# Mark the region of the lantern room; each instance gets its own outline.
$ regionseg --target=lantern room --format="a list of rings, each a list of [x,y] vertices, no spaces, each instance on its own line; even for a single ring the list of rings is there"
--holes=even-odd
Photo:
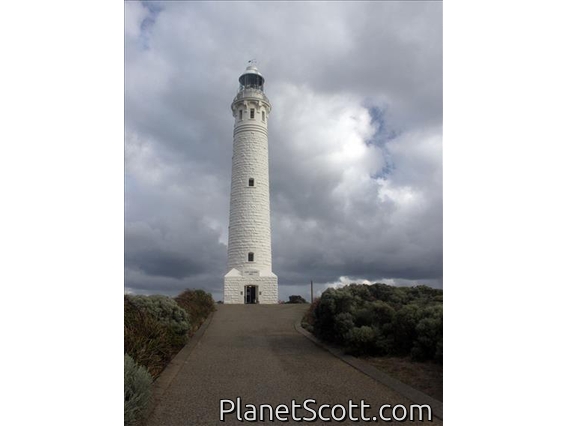
[[[260,73],[257,68],[253,65],[249,65],[246,69],[244,73],[239,77],[239,81],[240,85],[239,90],[240,91],[247,89],[256,89],[264,92],[264,77]]]

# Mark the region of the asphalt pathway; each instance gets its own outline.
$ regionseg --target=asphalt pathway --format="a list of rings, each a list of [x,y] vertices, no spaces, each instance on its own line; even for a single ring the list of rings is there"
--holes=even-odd
[[[247,424],[238,420],[236,412],[225,415],[225,422],[220,422],[220,400],[227,399],[234,401],[236,406],[237,396],[241,399],[242,415],[247,409],[244,404],[270,404],[273,408],[282,403],[292,408],[292,400],[299,404],[308,399],[314,399],[317,403],[310,403],[309,407],[316,410],[323,404],[348,406],[350,399],[359,404],[362,399],[371,407],[365,410],[365,417],[377,416],[380,406],[386,404],[394,405],[403,404],[408,408],[413,403],[386,386],[375,381],[314,344],[295,330],[294,324],[305,312],[307,305],[289,305],[219,305],[208,328],[164,393],[148,420],[147,426],[174,426]],[[256,424],[286,424],[295,423],[315,425],[330,424],[324,421],[294,422],[289,414],[289,422],[256,421]],[[296,412],[297,417],[313,417],[313,413],[299,408]],[[442,421],[434,417],[423,424],[441,425]],[[362,420],[357,423],[347,419],[341,424],[365,424]],[[417,419],[399,424],[422,424]],[[398,422],[383,423],[379,418],[374,424],[397,424]],[[402,417],[403,409],[397,409],[396,417]],[[327,409],[322,412],[329,419],[331,410]],[[353,415],[359,417],[361,411],[353,409]],[[341,417],[342,409],[336,409],[335,414]],[[388,408],[383,414],[393,416]],[[230,403],[226,403],[225,408],[230,409]],[[268,408],[263,410],[268,416]]]

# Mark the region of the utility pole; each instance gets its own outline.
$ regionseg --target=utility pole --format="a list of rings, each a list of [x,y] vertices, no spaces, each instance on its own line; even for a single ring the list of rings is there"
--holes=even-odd
[[[313,280],[311,280],[311,302],[313,305]]]

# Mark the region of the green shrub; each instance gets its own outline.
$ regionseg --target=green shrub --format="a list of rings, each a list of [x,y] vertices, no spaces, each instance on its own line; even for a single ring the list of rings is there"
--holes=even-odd
[[[364,326],[371,326],[374,321],[374,315],[370,301],[366,303],[361,305],[361,307],[355,310],[353,317],[354,318],[355,326],[359,327]]]
[[[337,314],[334,320],[334,342],[341,344],[349,344],[349,337],[350,333],[355,326],[353,319],[353,315],[348,312],[342,312]]]
[[[396,354],[405,355],[409,354],[414,344],[416,337],[416,327],[422,316],[423,308],[415,304],[402,306],[395,314],[393,324],[394,328],[393,332],[394,342],[394,347]]]
[[[395,315],[394,309],[387,303],[380,300],[362,303],[360,308],[356,309],[354,314],[356,326],[364,330],[365,335],[370,341],[363,344],[351,342],[349,346],[352,350],[355,348],[357,353],[373,355],[377,354],[384,355],[391,353],[394,345],[393,332],[393,319]],[[361,341],[361,332],[354,336]],[[373,331],[371,339],[371,332],[370,334],[369,329]]]
[[[302,327],[303,327],[312,333],[314,330],[315,315],[314,312],[315,310],[319,304],[320,300],[319,298],[316,298],[313,303],[309,306],[308,310],[304,315],[303,319],[302,320]]]
[[[136,364],[132,357],[125,353],[124,360],[124,421],[125,425],[132,425],[144,415],[150,398],[152,378],[147,369],[142,366]]]
[[[421,361],[425,360],[434,359],[441,363],[442,357],[443,323],[443,315],[441,306],[435,306],[424,309],[424,318],[421,318],[416,327],[416,338],[411,351],[411,355],[413,359]]]
[[[298,295],[291,295],[293,296],[289,296],[289,301],[284,303],[288,304],[301,304],[308,303],[302,296]]]
[[[391,299],[395,290],[395,288],[386,284],[377,283],[379,284],[374,284],[369,287],[369,291],[373,296],[376,300],[380,300],[388,303]]]
[[[165,325],[179,335],[186,335],[190,328],[190,320],[187,312],[178,305],[175,300],[169,297],[161,295],[153,295],[149,296],[137,295],[128,295],[127,297],[140,309],[150,314],[160,322]]]
[[[334,325],[335,320],[334,319],[336,312],[335,289],[329,289],[324,292],[313,310],[314,317],[313,328],[316,335],[324,340],[333,342],[335,340]]]
[[[215,303],[210,293],[207,293],[202,290],[193,290],[187,289],[177,296],[176,296],[174,300],[182,309],[186,311],[189,316],[193,332],[197,329],[215,309]]]
[[[381,324],[381,326],[392,323],[395,315],[395,310],[388,303],[378,300],[373,302],[369,305],[372,315],[372,322],[374,323]]]
[[[344,346],[353,353],[375,355],[410,355],[417,360],[435,360],[440,363],[443,357],[442,326],[443,322],[442,311],[442,291],[425,286],[409,287],[395,287],[384,284],[362,285],[352,284],[344,287],[327,289],[317,301],[313,303],[303,320],[316,336],[326,341]]]
[[[374,327],[375,331],[375,341],[374,350],[373,354],[376,354],[381,356],[390,355],[394,353],[394,344],[392,332],[389,324],[383,328],[376,326]]]
[[[353,293],[353,286],[343,287],[344,288],[335,289],[335,292],[333,294],[335,301],[336,308],[337,312],[346,312],[353,313],[353,312],[357,305],[362,299]]]
[[[434,357],[434,361],[440,364],[444,363],[443,362],[443,336],[441,336],[441,337],[438,341],[436,347],[436,351]]]
[[[372,327],[366,326],[358,327],[350,329],[346,337],[346,341],[349,352],[355,355],[374,353],[375,349],[375,337],[376,339],[375,331]]]
[[[184,346],[187,341],[187,334],[180,334],[171,327],[169,322],[160,321],[154,314],[134,303],[131,296],[125,296],[124,301],[124,351],[130,355],[139,364],[145,366],[153,377],[157,377],[174,355]]]
[[[364,301],[368,301],[373,300],[373,298],[369,290],[369,286],[366,285],[362,285],[352,284],[347,287],[346,287],[349,293],[359,302]]]

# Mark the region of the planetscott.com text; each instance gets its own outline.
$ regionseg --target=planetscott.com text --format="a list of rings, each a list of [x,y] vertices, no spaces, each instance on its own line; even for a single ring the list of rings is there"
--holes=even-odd
[[[388,422],[397,421],[432,421],[432,411],[430,405],[411,405],[407,406],[400,404],[395,405],[385,404],[374,408],[363,400],[358,401],[348,400],[346,404],[320,404],[314,399],[308,399],[301,401],[291,400],[290,405],[282,404],[278,405],[262,404],[257,405],[243,402],[239,396],[235,400],[227,399],[220,399],[220,421],[224,422],[229,416],[234,416],[238,420],[243,422],[276,421],[286,422],[291,421],[313,422],[318,421],[334,421],[373,422],[384,421]]]

